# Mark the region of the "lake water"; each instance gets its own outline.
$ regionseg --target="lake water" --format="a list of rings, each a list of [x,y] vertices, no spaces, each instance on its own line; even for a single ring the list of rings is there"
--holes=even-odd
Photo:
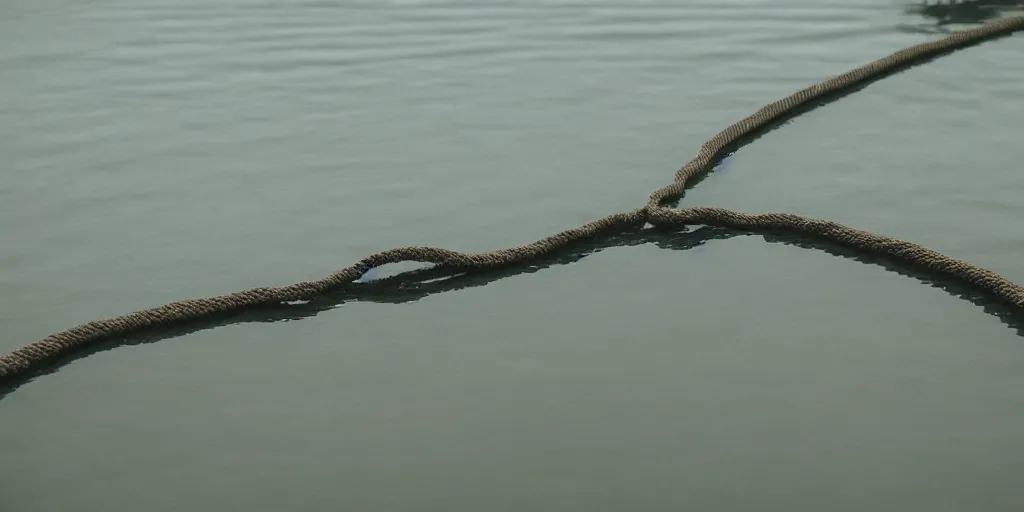
[[[790,239],[703,231],[609,241],[583,259],[568,256],[526,269],[249,315],[228,324],[146,339],[85,356],[0,398],[0,507],[5,511],[496,511],[747,510],[1016,511],[1024,508],[1024,343],[1020,317],[959,289],[874,260],[849,258]],[[0,353],[83,322],[182,299],[318,278],[377,250],[414,243],[478,252],[522,243],[641,204],[713,134],[772,100],[906,46],[940,37],[933,22],[894,0],[488,1],[6,0],[0,8]],[[742,149],[686,196],[684,204],[801,213],[911,240],[1024,282],[1024,143],[1024,34],[982,44],[906,71],[796,119]]]

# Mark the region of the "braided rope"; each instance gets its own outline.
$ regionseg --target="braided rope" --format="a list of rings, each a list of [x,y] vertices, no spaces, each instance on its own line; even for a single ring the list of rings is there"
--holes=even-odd
[[[868,253],[885,255],[973,285],[1019,308],[1024,308],[1024,288],[991,271],[906,241],[857,230],[832,222],[786,213],[746,214],[719,208],[696,208],[674,209],[663,207],[663,203],[682,196],[688,182],[708,170],[727,147],[768,124],[792,116],[800,106],[829,95],[851,90],[857,85],[882,78],[892,72],[955,50],[1024,29],[1024,16],[1008,18],[954,34],[942,39],[909,47],[807,88],[767,105],[748,117],[730,126],[703,144],[696,156],[676,172],[672,182],[652,193],[644,208],[615,214],[525,245],[483,253],[463,253],[441,248],[418,246],[398,247],[371,255],[322,279],[280,287],[262,287],[220,296],[179,301],[113,318],[85,323],[54,334],[6,354],[0,355],[0,381],[5,381],[37,369],[47,362],[89,345],[150,329],[209,319],[215,315],[286,302],[306,300],[346,286],[372,268],[391,263],[412,261],[459,268],[496,268],[540,257],[578,241],[617,229],[634,228],[649,223],[658,227],[702,225],[758,231],[784,231],[812,236]]]

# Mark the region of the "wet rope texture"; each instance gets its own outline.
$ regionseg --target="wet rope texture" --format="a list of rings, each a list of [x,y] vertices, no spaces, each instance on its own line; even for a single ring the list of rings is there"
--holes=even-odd
[[[1023,16],[1005,19],[960,32],[936,41],[915,45],[802,90],[768,105],[724,130],[702,145],[697,156],[676,172],[672,182],[652,193],[646,205],[639,209],[615,214],[525,245],[482,253],[464,253],[435,247],[409,246],[390,249],[367,257],[322,279],[280,287],[255,288],[222,296],[184,300],[114,318],[90,322],[53,334],[0,357],[0,381],[24,375],[59,357],[89,345],[129,335],[143,330],[205,320],[215,315],[280,303],[305,300],[348,285],[372,268],[391,263],[413,261],[459,268],[495,268],[539,257],[578,241],[615,229],[640,227],[648,223],[656,227],[703,225],[758,231],[781,231],[812,236],[868,253],[887,256],[975,286],[1019,308],[1024,309],[1024,288],[991,271],[906,241],[857,230],[832,222],[786,213],[749,214],[708,207],[673,209],[661,205],[681,196],[688,182],[708,170],[727,147],[769,123],[785,118],[810,101],[853,88],[859,84],[945,53],[1024,29]]]

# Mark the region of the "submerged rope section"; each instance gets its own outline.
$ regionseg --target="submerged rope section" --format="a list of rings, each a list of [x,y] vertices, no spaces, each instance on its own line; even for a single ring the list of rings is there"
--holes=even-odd
[[[929,58],[1024,29],[1024,16],[1005,19],[960,32],[936,41],[915,45],[804,89],[768,105],[724,130],[702,145],[697,155],[676,173],[672,182],[652,193],[646,205],[639,209],[615,214],[525,245],[482,253],[464,253],[435,247],[411,246],[395,248],[371,255],[322,279],[280,287],[262,287],[220,296],[183,300],[113,318],[90,322],[53,334],[0,357],[0,381],[24,375],[49,361],[89,345],[149,329],[205,320],[215,315],[286,302],[307,300],[349,284],[374,267],[405,261],[421,262],[458,268],[496,268],[540,257],[578,241],[617,229],[636,228],[649,224],[658,227],[701,225],[759,231],[781,231],[812,236],[861,251],[890,257],[975,286],[1019,308],[1024,309],[1024,288],[991,271],[906,241],[857,230],[832,222],[786,213],[749,214],[708,207],[673,209],[661,205],[682,196],[688,182],[711,168],[727,147],[768,124],[793,114],[795,110],[813,100],[851,89],[862,83]]]

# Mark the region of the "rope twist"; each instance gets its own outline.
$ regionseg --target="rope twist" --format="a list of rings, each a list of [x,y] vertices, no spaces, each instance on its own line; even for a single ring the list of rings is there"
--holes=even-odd
[[[689,181],[708,171],[725,148],[768,124],[790,116],[799,107],[827,95],[852,89],[859,84],[881,78],[888,73],[952,51],[1024,29],[1024,16],[1008,18],[956,33],[942,39],[912,46],[809,87],[769,104],[720,132],[702,145],[697,155],[676,172],[672,182],[652,192],[645,207],[611,215],[525,245],[482,253],[464,253],[436,247],[412,246],[394,248],[371,255],[322,279],[278,287],[261,287],[221,296],[183,300],[113,318],[94,321],[59,332],[0,356],[0,381],[6,381],[40,368],[47,362],[89,345],[146,330],[206,319],[215,315],[286,302],[305,300],[348,285],[372,268],[387,264],[410,261],[460,268],[481,269],[496,268],[540,257],[577,241],[593,237],[614,229],[639,227],[648,223],[659,228],[702,225],[757,231],[783,231],[816,237],[863,252],[888,256],[973,285],[1018,308],[1024,308],[1024,288],[991,271],[904,240],[877,235],[828,221],[786,213],[749,214],[711,207],[672,209],[661,204],[681,197]]]

